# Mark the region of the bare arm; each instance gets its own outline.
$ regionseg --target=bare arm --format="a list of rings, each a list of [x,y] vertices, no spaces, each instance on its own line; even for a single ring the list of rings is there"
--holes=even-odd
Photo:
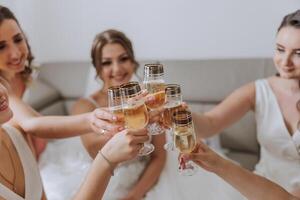
[[[98,153],[93,163],[85,180],[76,196],[75,195],[74,200],[93,200],[101,200],[111,176],[112,169],[119,163],[128,160],[132,159],[137,156],[137,154],[142,146],[141,144],[149,139],[146,129],[142,129],[137,131],[131,131],[125,130],[113,136],[111,140],[108,141],[101,151],[102,153]]]
[[[210,111],[202,115],[197,114],[193,113],[193,118],[195,126],[196,131],[200,137],[204,138],[209,137],[219,132],[232,124],[237,121],[245,115],[249,110],[254,109],[255,105],[255,83],[250,83],[236,90],[231,94],[222,102]]]
[[[74,116],[41,116],[34,110],[20,99],[18,97],[10,96],[9,99],[10,103],[10,107],[12,108],[14,115],[13,119],[26,133],[45,138],[63,138],[68,137],[75,136],[89,132],[93,130],[96,131],[102,126],[107,126],[107,128],[113,130],[117,128],[101,119],[113,120],[113,115],[107,112],[103,111],[99,109],[92,113],[88,113]]]
[[[159,134],[161,135],[157,135],[153,136],[153,145],[155,146],[155,150],[151,155],[151,159],[145,169],[142,175],[139,180],[133,188],[129,192],[126,198],[124,199],[142,199],[147,192],[155,185],[159,178],[165,164],[166,158],[166,151],[162,148],[165,143],[165,135],[163,134]]]
[[[295,197],[290,194],[280,186],[272,182],[245,169],[227,160],[223,160],[223,164],[220,165],[220,169],[215,173],[238,190],[246,197],[250,200],[300,200],[300,198]]]
[[[270,181],[263,177],[257,175],[241,167],[230,161],[225,159],[214,152],[209,147],[202,143],[199,143],[194,153],[187,155],[182,156],[186,159],[190,159],[192,160],[201,167],[208,171],[210,171],[214,173],[223,179],[235,188],[247,198],[250,200],[300,200],[300,199],[290,194],[282,188],[276,184]]]
[[[97,156],[98,152],[105,144],[111,137],[111,135],[110,134],[100,135],[96,133],[92,132],[90,132],[86,134],[81,136],[81,139],[84,146],[89,154],[93,159]],[[71,114],[74,115],[85,113],[93,111],[96,107],[86,100],[84,99],[79,99],[74,105],[71,111]]]

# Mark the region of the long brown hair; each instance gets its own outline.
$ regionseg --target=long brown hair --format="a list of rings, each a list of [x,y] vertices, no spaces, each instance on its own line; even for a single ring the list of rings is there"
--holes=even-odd
[[[7,7],[1,6],[0,7],[0,25],[1,25],[3,21],[7,19],[11,19],[15,21],[19,27],[22,32],[24,36],[25,40],[28,50],[27,62],[25,66],[25,68],[21,73],[22,77],[25,82],[28,82],[31,78],[32,69],[31,65],[34,58],[33,53],[32,55],[30,44],[29,46],[28,40],[25,35],[17,19],[13,13]]]
[[[119,44],[124,48],[128,55],[130,60],[135,64],[135,70],[138,68],[139,64],[136,60],[135,57],[132,44],[128,37],[122,32],[117,30],[111,29],[109,29],[96,35],[93,42],[91,52],[91,57],[94,68],[95,66],[98,76],[102,69],[101,59],[102,61],[102,52],[103,48],[106,44],[110,44],[115,43]]]

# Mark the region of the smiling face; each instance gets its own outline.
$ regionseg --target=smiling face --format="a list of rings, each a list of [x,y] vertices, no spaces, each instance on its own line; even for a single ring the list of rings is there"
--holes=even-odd
[[[281,28],[278,33],[276,39],[276,52],[273,59],[277,70],[280,75],[280,77],[288,79],[300,79],[300,28],[296,28],[291,26],[288,26]]]
[[[123,47],[123,46],[118,43],[109,43],[104,46],[102,50],[101,69],[97,69],[99,76],[103,81],[106,87],[117,86],[121,85],[121,84],[129,82],[136,68],[134,62],[131,60],[129,55]]]
[[[28,55],[28,48],[25,39],[24,35],[15,20],[11,19],[4,19],[0,25],[0,69],[2,73],[2,74],[6,75],[7,74],[13,75],[17,73],[21,72],[25,69],[25,65]]]

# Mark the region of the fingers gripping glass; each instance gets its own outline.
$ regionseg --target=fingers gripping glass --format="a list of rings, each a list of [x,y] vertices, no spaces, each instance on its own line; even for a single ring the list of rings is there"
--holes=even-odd
[[[192,119],[191,112],[186,110],[180,110],[175,112],[174,113],[173,117],[174,127],[173,125],[174,131],[174,143],[176,148],[182,153],[191,153],[194,149],[196,145],[196,137],[195,133]],[[195,174],[196,170],[196,166],[194,165],[192,161],[184,162],[182,159],[179,164],[179,171],[181,175],[188,176]]]
[[[147,97],[146,106],[151,110],[155,110],[160,108],[164,106],[165,100],[165,91],[164,72],[163,65],[159,64],[146,64],[144,67],[144,79],[143,83],[145,88],[148,92],[149,93]],[[153,124],[149,124],[148,129],[151,134],[154,135],[160,134],[165,132],[164,128],[162,127],[157,123],[151,123]]]
[[[122,106],[124,115],[125,127],[128,129],[135,130],[143,128],[147,126],[149,118],[147,108],[144,102],[144,98],[138,98],[138,97],[141,93],[141,89],[138,83],[139,82],[128,82],[130,83],[122,84],[120,87]],[[146,142],[139,152],[140,157],[141,156],[150,154],[154,150],[154,146],[150,143]]]

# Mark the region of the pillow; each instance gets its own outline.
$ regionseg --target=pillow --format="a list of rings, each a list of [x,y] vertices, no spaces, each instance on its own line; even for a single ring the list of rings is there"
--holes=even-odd
[[[48,84],[41,80],[37,79],[35,79],[28,87],[24,95],[23,100],[30,105],[35,109],[39,110],[57,100],[61,98],[61,96],[59,92]]]

